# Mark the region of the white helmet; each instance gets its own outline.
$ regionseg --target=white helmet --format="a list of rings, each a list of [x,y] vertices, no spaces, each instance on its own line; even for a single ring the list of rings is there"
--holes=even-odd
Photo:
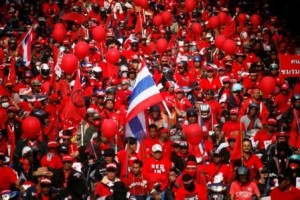
[[[92,68],[92,72],[98,73],[103,71],[102,70],[99,66],[98,66],[96,66]]]
[[[204,118],[208,118],[209,117],[211,113],[211,109],[209,105],[205,103],[200,105],[201,117]]]
[[[23,156],[28,153],[32,151],[32,150],[29,146],[25,146],[22,150],[22,156]]]

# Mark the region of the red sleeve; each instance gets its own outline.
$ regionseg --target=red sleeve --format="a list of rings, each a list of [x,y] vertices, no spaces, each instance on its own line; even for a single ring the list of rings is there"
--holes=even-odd
[[[259,169],[263,168],[263,164],[259,157],[256,156],[256,160],[255,164],[257,169]]]
[[[207,193],[206,188],[202,185],[197,185],[197,191],[199,199],[200,200],[207,200]]]
[[[15,170],[10,169],[12,170],[8,170],[9,176],[9,182],[11,183],[15,183],[18,179],[16,172],[13,171]]]

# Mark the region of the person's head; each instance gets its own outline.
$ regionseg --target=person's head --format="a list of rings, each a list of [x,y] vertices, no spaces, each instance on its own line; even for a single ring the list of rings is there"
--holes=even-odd
[[[104,106],[107,110],[112,111],[114,108],[115,103],[114,99],[110,98],[106,98],[104,101]]]
[[[150,137],[152,138],[156,138],[158,135],[158,129],[156,124],[150,124],[148,127],[148,132]]]
[[[49,195],[52,183],[50,179],[48,178],[42,178],[40,182],[41,189],[41,193],[45,196],[48,196]]]
[[[248,114],[251,116],[256,116],[258,114],[259,110],[259,105],[255,103],[250,103],[248,107]]]
[[[195,190],[195,186],[194,179],[190,174],[184,174],[182,178],[183,185],[185,189],[186,190],[190,192],[193,192]]]
[[[288,142],[289,136],[290,135],[286,132],[280,131],[282,132],[277,133],[276,138],[277,143]]]
[[[280,142],[282,143],[278,143],[276,147],[276,157],[280,158],[283,159],[281,158],[286,158],[291,155],[291,151],[289,146],[287,142]]]
[[[276,130],[277,125],[277,121],[273,118],[269,118],[267,121],[267,128],[269,133],[274,133]]]
[[[162,157],[162,146],[159,144],[154,144],[152,147],[152,155],[155,160],[160,160]]]
[[[214,99],[214,90],[212,89],[208,89],[207,91],[206,89],[205,96],[207,100],[211,100]]]
[[[237,179],[241,184],[245,184],[249,182],[250,180],[250,172],[248,168],[244,166],[241,166],[237,167],[236,171],[236,175]]]
[[[300,110],[300,94],[294,94],[292,97],[291,102],[292,100],[292,104],[295,109]]]
[[[238,110],[236,108],[232,108],[230,111],[230,120],[233,121],[237,121],[238,117]]]
[[[279,72],[279,67],[277,63],[272,63],[272,65],[271,63],[269,67],[270,73],[270,75],[273,76],[277,75]]]
[[[236,141],[236,139],[232,137],[230,137],[229,139],[228,137],[228,141],[227,139],[229,146],[229,148],[233,149],[235,145]]]
[[[159,106],[155,105],[150,108],[150,112],[151,116],[155,119],[160,117],[161,113],[161,110]]]
[[[137,139],[133,137],[128,137],[126,140],[127,145],[128,143],[128,148],[133,151],[135,152],[137,149]]]
[[[183,89],[179,88],[178,88],[174,90],[176,99],[180,100],[184,97],[184,93]]]
[[[184,155],[189,153],[188,148],[189,150],[189,146],[187,141],[181,141],[179,144],[179,146],[181,154],[183,154]]]
[[[246,138],[244,139],[243,140],[242,145],[242,149],[244,153],[251,153],[252,151],[252,143],[250,139]]]
[[[64,170],[67,171],[71,170],[72,169],[73,161],[73,157],[70,156],[70,155],[66,155],[62,157],[63,167]]]
[[[255,88],[256,89],[253,89],[252,93],[252,97],[257,100],[259,100],[261,97],[261,91],[259,89]]]
[[[50,153],[57,153],[58,147],[58,143],[55,141],[49,141],[47,145],[48,151]]]
[[[186,114],[188,122],[190,123],[188,124],[196,123],[198,119],[198,114],[195,109],[189,109],[188,111],[187,109],[187,114]]]
[[[164,141],[168,140],[169,138],[169,130],[167,128],[161,127],[163,128],[159,128],[158,132],[159,134],[159,138]]]
[[[211,114],[211,109],[209,104],[204,103],[200,105],[200,107],[201,117],[204,119],[210,118],[209,117]]]
[[[9,97],[4,95],[1,97],[1,106],[4,108],[8,108],[10,104],[9,101]]]
[[[107,176],[108,180],[113,181],[115,180],[116,176],[117,169],[117,165],[114,163],[110,163],[106,165]]]
[[[242,85],[238,83],[234,83],[232,86],[231,91],[232,89],[233,94],[240,94],[240,93],[242,90]]]
[[[44,178],[48,178],[49,179],[53,176],[53,172],[49,171],[47,167],[40,167],[36,170],[38,171],[33,172],[33,176],[37,179],[37,183],[40,184],[42,179]]]
[[[185,168],[184,172],[187,174],[191,175],[193,178],[196,174],[197,166],[197,163],[195,159],[193,158],[195,157],[188,157],[188,160],[186,161]]]
[[[206,72],[207,72],[207,76],[208,78],[212,78],[214,75],[214,68],[212,67],[207,67]]]
[[[299,170],[300,166],[300,155],[298,154],[294,154],[290,156],[289,159],[289,169],[293,170],[294,171]]]
[[[212,156],[212,160],[214,164],[221,164],[223,162],[223,158],[224,158],[222,153],[218,152],[214,152]]]
[[[108,148],[104,150],[103,154],[105,163],[112,163],[114,161],[115,153],[114,149],[110,148]]]
[[[292,184],[292,177],[293,179],[291,172],[287,171],[285,172],[283,172],[278,175],[278,185],[279,183],[278,188],[282,191],[287,191],[290,187]]]
[[[9,106],[7,109],[7,115],[8,119],[15,119],[16,115],[16,108],[13,106]]]
[[[141,161],[137,159],[138,160],[134,160],[130,168],[131,173],[136,176],[141,174],[141,170],[143,165],[142,161]]]

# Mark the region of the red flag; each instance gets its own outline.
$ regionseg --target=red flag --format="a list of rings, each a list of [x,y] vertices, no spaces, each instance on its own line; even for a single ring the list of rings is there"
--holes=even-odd
[[[232,37],[235,33],[236,31],[236,25],[235,18],[233,18],[222,31],[222,33],[221,34],[228,38]]]
[[[231,151],[230,159],[231,161],[241,159],[242,155],[242,147],[243,133],[240,131],[239,130],[237,137],[236,136],[236,140],[232,153]]]
[[[86,112],[85,101],[83,95],[83,89],[81,88],[80,79],[80,72],[78,69],[78,71],[75,82],[74,87],[72,90],[69,101],[66,104],[62,114],[64,114],[63,115],[65,119],[74,123],[77,124],[85,117]]]
[[[143,28],[141,16],[140,12],[137,16],[136,24],[135,29],[135,34],[141,33],[143,30]]]

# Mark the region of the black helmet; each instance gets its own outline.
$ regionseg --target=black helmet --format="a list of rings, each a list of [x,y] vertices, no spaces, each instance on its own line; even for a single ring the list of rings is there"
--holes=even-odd
[[[300,94],[294,94],[291,99],[293,105],[295,102],[295,101],[300,100]]]
[[[40,72],[40,74],[44,77],[48,77],[50,74],[50,68],[48,64],[44,63],[41,65]]]
[[[46,122],[44,121],[48,116],[48,115],[44,110],[40,109],[35,109],[31,111],[30,116],[33,116],[39,119],[42,125],[43,124]]]
[[[198,115],[195,109],[189,109],[187,112],[187,118],[192,117],[197,117]]]
[[[253,107],[257,109],[258,110],[259,109],[259,105],[255,103],[250,103],[249,106],[249,108],[252,108]]]
[[[250,175],[250,172],[248,168],[244,166],[239,166],[236,170],[236,174],[238,177],[243,175],[248,176]]]
[[[67,144],[65,144],[63,143],[59,145],[58,150],[59,153],[68,154],[69,152],[69,148]]]
[[[150,112],[160,112],[161,111],[159,106],[155,105],[150,108]]]

